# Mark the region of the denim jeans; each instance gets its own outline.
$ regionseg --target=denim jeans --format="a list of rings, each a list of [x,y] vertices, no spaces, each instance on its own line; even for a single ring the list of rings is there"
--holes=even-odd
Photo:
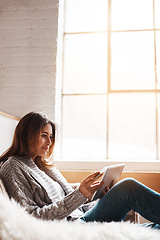
[[[103,222],[120,221],[124,220],[127,214],[131,209],[138,213],[149,221],[154,222],[154,228],[156,225],[159,229],[160,219],[160,194],[151,189],[139,182],[131,178],[126,178],[113,186],[96,204],[96,205],[86,212],[84,218],[86,222],[95,221]]]

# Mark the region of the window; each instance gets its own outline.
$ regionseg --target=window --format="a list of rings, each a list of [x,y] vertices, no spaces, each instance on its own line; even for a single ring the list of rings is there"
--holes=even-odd
[[[60,153],[60,157],[64,159],[83,159],[88,161],[99,160],[121,160],[131,161],[135,160],[148,161],[160,160],[160,129],[159,125],[160,119],[160,35],[160,0],[66,0],[61,2],[61,9],[60,16],[64,23],[62,31],[62,21],[60,24],[61,28],[61,46],[63,50],[62,60],[59,64],[57,78],[57,120],[60,125],[61,132]]]

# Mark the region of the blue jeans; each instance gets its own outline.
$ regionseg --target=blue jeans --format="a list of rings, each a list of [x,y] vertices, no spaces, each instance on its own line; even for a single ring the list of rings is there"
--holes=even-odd
[[[86,212],[84,218],[86,222],[94,221],[103,222],[120,221],[124,220],[127,214],[131,209],[138,213],[149,221],[154,222],[154,226],[156,225],[159,229],[160,219],[160,194],[151,189],[147,187],[141,183],[131,178],[127,178],[114,185],[96,204],[96,205]]]

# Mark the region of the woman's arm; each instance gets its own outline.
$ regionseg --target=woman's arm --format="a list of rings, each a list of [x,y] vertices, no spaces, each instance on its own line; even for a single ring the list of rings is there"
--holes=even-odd
[[[41,206],[38,201],[39,200],[35,200],[36,191],[32,193],[32,189],[30,184],[22,172],[21,165],[16,163],[18,162],[16,161],[6,161],[2,167],[1,170],[1,176],[7,191],[11,199],[12,198],[13,198],[22,205],[23,205],[28,212],[34,216],[40,218],[47,220],[62,219],[66,217],[70,214],[82,204],[86,201],[86,197],[77,189],[74,191],[72,191],[62,199],[54,202],[47,200],[42,203],[42,200],[41,202]]]
[[[59,183],[62,187],[66,194],[68,194],[72,192],[76,189],[80,187],[81,183],[76,183],[75,186],[73,182],[74,187],[73,188],[72,184],[68,183],[66,179],[64,177],[56,167],[55,167],[50,170],[46,170],[46,174],[52,178],[54,180],[58,182],[59,182]],[[95,205],[95,201],[93,202],[87,202],[89,201],[85,202],[85,204],[83,204],[78,208],[84,212],[88,211],[91,208]]]
[[[96,172],[95,172],[86,177],[80,184],[79,187],[80,192],[88,199],[91,200],[94,193],[96,191],[103,185],[103,182],[99,181],[97,181],[103,174],[98,171]],[[56,167],[55,167],[51,170],[46,171],[47,174],[53,179],[58,182],[66,193],[67,194],[73,191],[73,189],[71,186],[62,175]]]

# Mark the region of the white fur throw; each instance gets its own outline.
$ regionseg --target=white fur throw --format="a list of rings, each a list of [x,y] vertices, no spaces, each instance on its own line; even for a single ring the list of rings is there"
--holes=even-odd
[[[111,222],[113,223],[76,223],[64,221],[45,221],[39,220],[26,213],[23,208],[19,206],[16,202],[10,200],[5,196],[0,192],[0,239],[3,240],[73,240],[135,240],[160,240],[160,230],[154,230],[137,225],[126,222],[117,223]]]

